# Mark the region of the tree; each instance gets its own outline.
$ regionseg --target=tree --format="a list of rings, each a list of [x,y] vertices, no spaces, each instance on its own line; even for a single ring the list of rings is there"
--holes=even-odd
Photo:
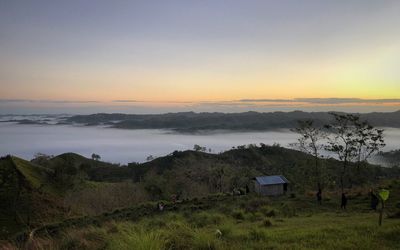
[[[34,154],[34,159],[41,159],[48,160],[52,158],[53,156],[54,155],[49,155],[42,153],[39,152]]]
[[[351,162],[357,162],[357,171],[359,171],[361,164],[366,162],[371,156],[385,146],[382,129],[377,129],[372,126],[366,121],[361,121],[359,116],[348,114],[343,114],[331,113],[334,117],[334,122],[330,125],[325,125],[331,132],[326,149],[336,154],[342,162],[342,170],[340,176],[341,189],[343,194],[344,188],[344,178],[346,174],[348,165]]]
[[[359,172],[361,164],[366,162],[374,153],[378,153],[385,145],[383,137],[383,129],[379,129],[375,128],[365,121],[356,121],[355,124],[356,133],[357,161],[357,171]]]
[[[154,159],[153,155],[149,155],[146,159],[146,161],[152,161]]]
[[[351,114],[344,114],[330,113],[333,115],[334,119],[333,123],[325,126],[331,132],[331,136],[328,137],[328,144],[325,149],[336,154],[338,158],[342,163],[342,169],[340,173],[340,182],[342,194],[344,193],[344,178],[346,174],[348,165],[354,158],[357,154],[357,141],[358,137],[357,130],[355,124],[359,121],[359,117]]]
[[[206,151],[206,147],[203,147],[197,144],[195,144],[193,148],[194,151],[201,152],[205,152]]]
[[[221,193],[223,192],[224,184],[225,170],[225,166],[222,164],[217,164],[217,165],[211,168],[210,171],[210,177],[209,181],[213,189],[213,191],[216,191]]]
[[[301,150],[301,151],[311,155],[314,157],[314,174],[316,179],[318,192],[322,196],[321,176],[319,164],[319,159],[321,155],[320,152],[324,147],[323,141],[327,136],[325,131],[321,128],[315,126],[313,120],[306,120],[302,121],[298,121],[298,127],[291,131],[298,133],[301,137],[299,138],[297,143],[293,143],[292,146]]]
[[[100,155],[93,153],[91,156],[92,160],[100,161],[99,160],[101,159]]]

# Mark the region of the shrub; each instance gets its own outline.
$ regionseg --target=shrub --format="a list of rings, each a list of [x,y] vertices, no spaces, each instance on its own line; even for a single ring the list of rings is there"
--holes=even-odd
[[[263,206],[260,210],[265,216],[270,217],[275,217],[276,215],[276,211],[274,209],[267,206]]]
[[[264,227],[271,227],[272,226],[272,222],[268,219],[265,219],[262,224]]]
[[[238,220],[244,220],[245,216],[244,217],[244,212],[241,210],[236,210],[232,212],[232,217]]]
[[[268,217],[275,217],[276,215],[275,211],[276,210],[272,209],[268,211],[265,215]]]
[[[145,231],[142,229],[136,229],[132,227],[127,226],[122,229],[118,235],[118,237],[114,238],[109,243],[109,249],[116,249],[120,250],[127,249],[132,249],[132,246],[135,246],[135,249],[140,250],[157,250],[162,249],[166,246],[166,241],[162,234],[158,231]]]

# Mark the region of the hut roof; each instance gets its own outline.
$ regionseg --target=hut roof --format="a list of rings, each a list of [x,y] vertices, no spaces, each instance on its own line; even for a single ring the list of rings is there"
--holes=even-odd
[[[267,185],[282,184],[289,183],[289,182],[284,176],[280,175],[274,175],[272,176],[260,176],[255,178],[257,182],[261,185]]]

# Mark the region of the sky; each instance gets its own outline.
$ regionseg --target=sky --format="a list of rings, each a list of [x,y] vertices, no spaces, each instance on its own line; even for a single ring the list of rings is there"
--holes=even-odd
[[[340,0],[336,1],[308,0],[257,1],[253,0],[151,1],[115,1],[0,0],[0,113],[80,113],[103,112],[152,113],[181,111],[216,111],[231,112],[253,110],[260,111],[283,110],[344,110],[364,112],[373,111],[392,111],[400,109],[400,1]]]

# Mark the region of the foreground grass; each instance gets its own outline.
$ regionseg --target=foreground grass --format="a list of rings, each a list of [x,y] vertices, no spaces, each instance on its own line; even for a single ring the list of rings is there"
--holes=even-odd
[[[323,205],[317,205],[313,195],[293,195],[273,198],[261,197],[251,195],[236,197],[222,195],[212,196],[181,202],[177,204],[167,203],[164,211],[160,212],[154,203],[143,204],[138,206],[119,210],[94,217],[82,217],[47,226],[37,230],[27,241],[18,241],[3,244],[5,249],[15,249],[17,244],[22,249],[151,249],[316,249],[400,249],[400,182],[394,181],[386,186],[392,190],[390,198],[387,203],[383,226],[378,227],[378,213],[370,210],[368,191],[366,188],[354,189],[349,195],[349,205],[346,211],[340,210],[336,192],[326,193]]]
[[[382,227],[377,227],[377,214],[372,212],[366,213],[344,212],[325,212],[310,214],[305,214],[289,217],[282,216],[268,217],[261,210],[249,213],[241,210],[226,214],[216,211],[204,211],[186,214],[170,212],[142,219],[136,222],[109,222],[99,227],[89,227],[78,229],[69,229],[56,239],[42,238],[32,241],[28,247],[32,249],[150,249],[288,249],[399,249],[400,243],[400,219],[386,219]]]
[[[397,249],[400,245],[400,220],[386,220],[384,227],[377,227],[375,214],[347,214],[324,213],[308,217],[300,217],[268,219],[263,218],[239,220],[225,216],[220,217],[216,220],[211,219],[211,224],[199,227],[184,218],[177,218],[173,215],[166,216],[159,222],[167,225],[154,226],[152,221],[145,221],[138,224],[129,223],[117,224],[117,227],[124,228],[119,232],[110,235],[111,241],[107,247],[111,249],[132,249],[132,246],[140,246],[139,242],[146,245],[136,249]],[[216,214],[209,214],[212,219]],[[200,216],[196,213],[193,217]]]

